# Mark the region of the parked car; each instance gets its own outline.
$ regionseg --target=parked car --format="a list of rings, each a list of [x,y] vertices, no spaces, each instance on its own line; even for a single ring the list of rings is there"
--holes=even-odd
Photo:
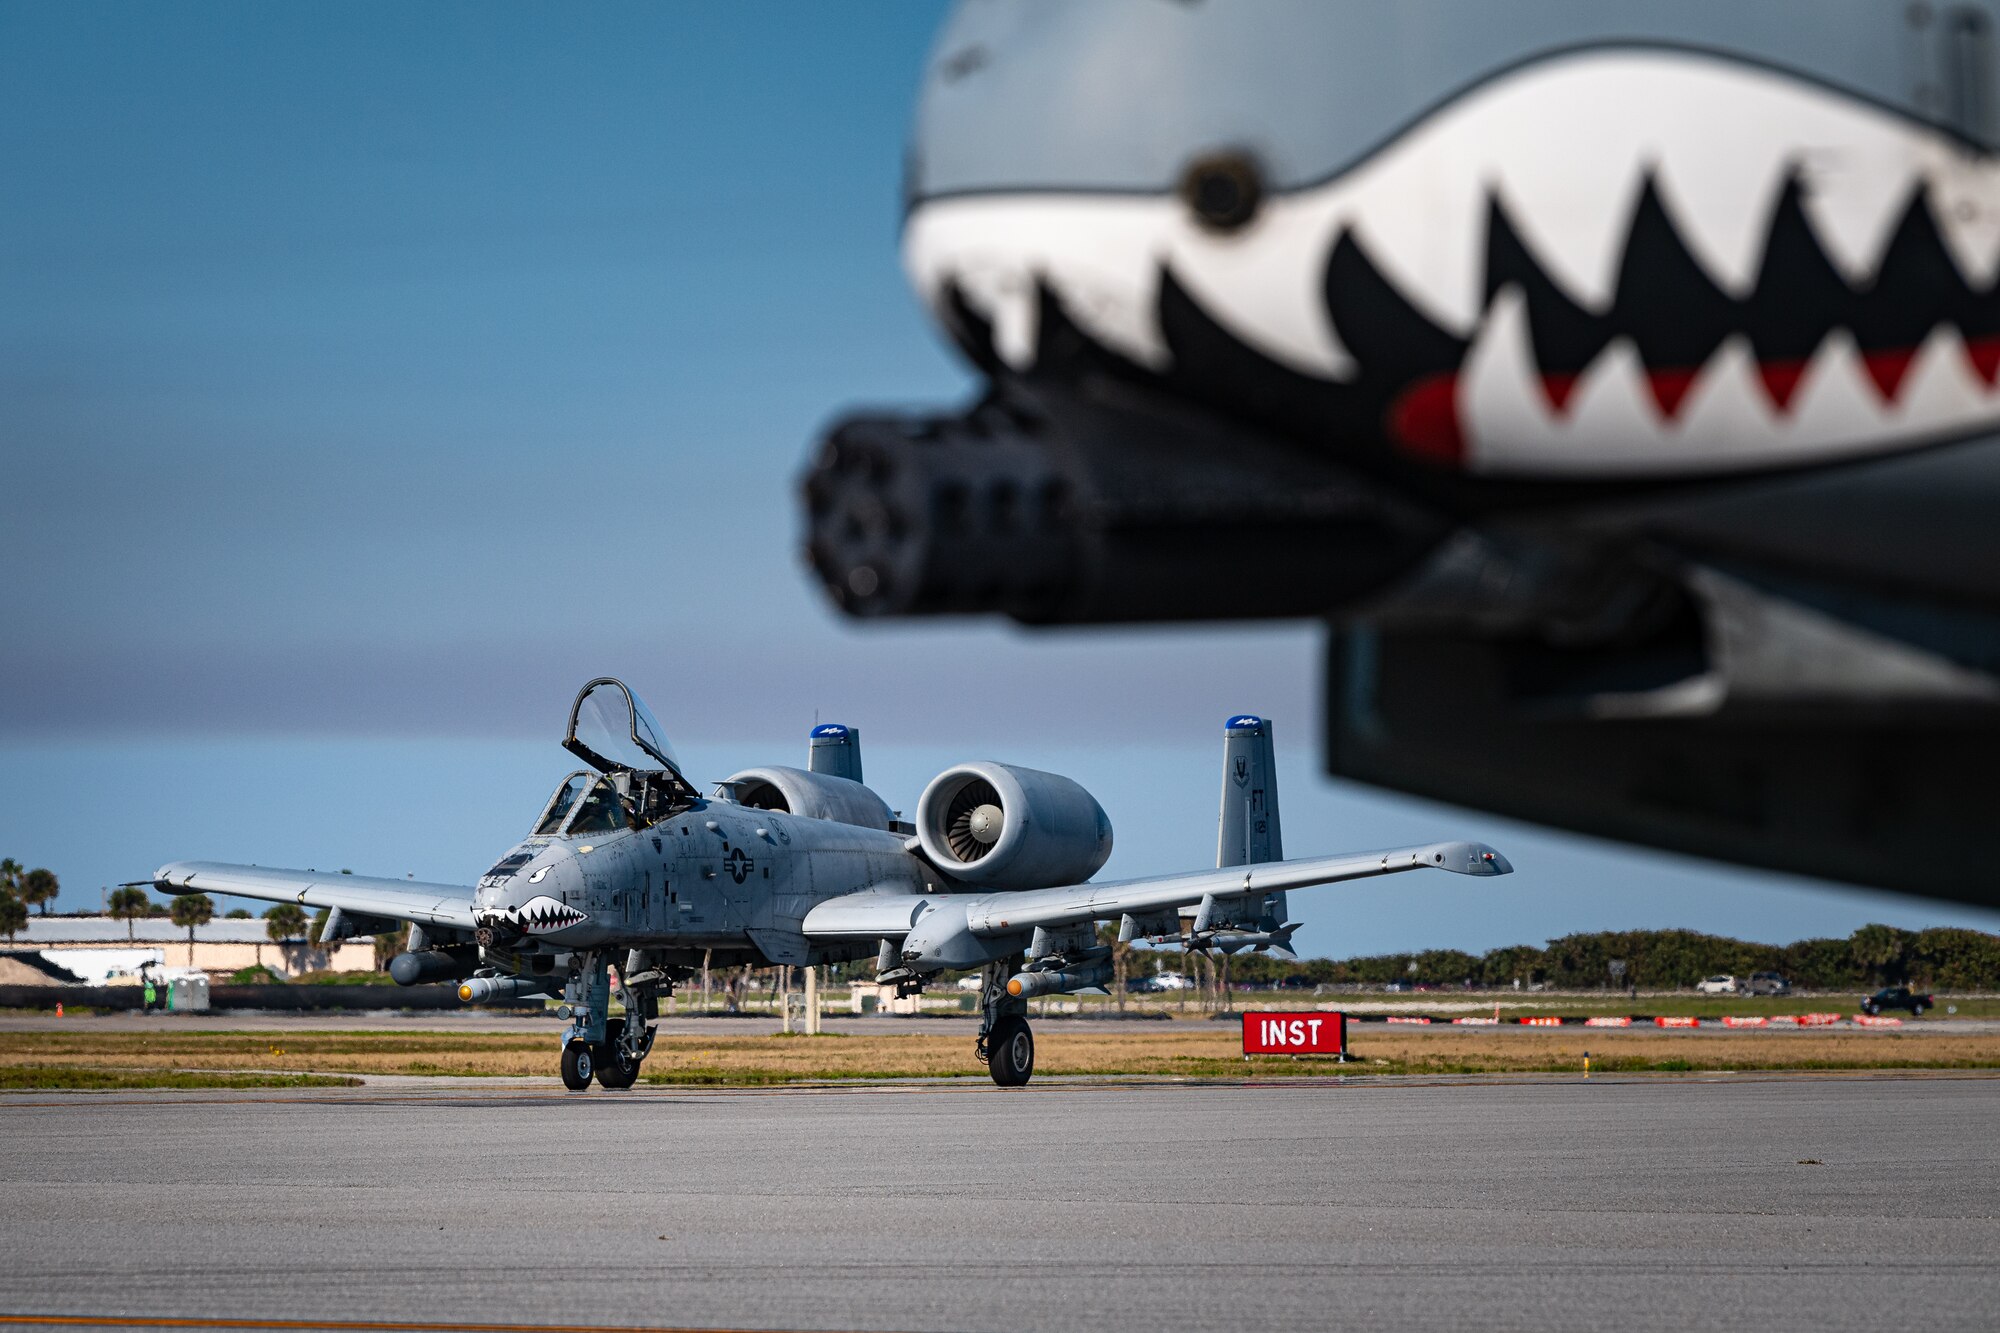
[[[1933,997],[1929,994],[1912,992],[1908,987],[1886,987],[1861,1001],[1861,1007],[1865,1014],[1876,1015],[1888,1009],[1906,1009],[1914,1016],[1919,1016],[1934,1005]]]
[[[979,975],[975,974],[959,978],[956,984],[957,989],[964,991],[980,991],[983,986],[983,978]]]
[[[1184,975],[1177,972],[1160,972],[1153,979],[1161,990],[1172,991],[1178,991],[1194,988],[1195,983]]]
[[[1746,988],[1749,994],[1778,996],[1787,995],[1790,991],[1789,983],[1780,973],[1773,971],[1766,971],[1752,974]]]
[[[1733,995],[1738,993],[1741,988],[1737,978],[1732,975],[1716,975],[1699,982],[1695,988],[1697,994],[1710,995]]]

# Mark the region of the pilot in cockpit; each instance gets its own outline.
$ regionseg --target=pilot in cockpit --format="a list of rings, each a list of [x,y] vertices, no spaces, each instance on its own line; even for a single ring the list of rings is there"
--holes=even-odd
[[[569,825],[568,832],[572,834],[606,833],[624,829],[632,825],[624,802],[609,779],[599,779],[584,797],[581,808]]]

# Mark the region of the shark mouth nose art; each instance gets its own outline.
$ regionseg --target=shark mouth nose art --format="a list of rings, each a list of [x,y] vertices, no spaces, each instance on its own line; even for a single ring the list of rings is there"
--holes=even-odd
[[[548,933],[576,925],[588,919],[587,913],[546,895],[538,895],[512,912],[513,922],[531,934]]]
[[[1250,224],[1223,235],[1206,229],[1172,196],[977,194],[920,203],[906,231],[905,256],[916,287],[972,357],[996,371],[1096,364],[1242,411],[1341,449],[1374,447],[1475,473],[1593,478],[1782,467],[1909,448],[2000,424],[2000,166],[1933,127],[1798,75],[1668,48],[1600,48],[1522,66],[1465,92],[1327,182],[1271,195]]]

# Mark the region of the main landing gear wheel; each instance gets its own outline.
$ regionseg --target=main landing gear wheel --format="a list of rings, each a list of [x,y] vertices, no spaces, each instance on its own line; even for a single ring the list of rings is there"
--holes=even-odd
[[[1004,1087],[1017,1087],[1027,1084],[1032,1074],[1034,1061],[1034,1042],[1028,1021],[1018,1015],[1005,1015],[996,1022],[987,1039],[989,1069],[995,1084]]]
[[[639,1062],[630,1060],[620,1048],[625,1022],[624,1018],[613,1018],[606,1021],[605,1041],[596,1052],[596,1080],[607,1090],[620,1090],[630,1088],[638,1078]]]
[[[571,1091],[586,1091],[591,1083],[595,1066],[594,1056],[590,1044],[579,1040],[573,1040],[565,1045],[561,1062],[561,1071],[564,1084]]]

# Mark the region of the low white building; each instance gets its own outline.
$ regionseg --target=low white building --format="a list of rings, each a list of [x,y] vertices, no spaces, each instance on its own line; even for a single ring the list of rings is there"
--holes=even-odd
[[[116,982],[133,976],[140,961],[153,960],[174,967],[191,967],[222,977],[259,964],[287,978],[314,971],[374,971],[375,959],[372,939],[350,940],[326,947],[313,947],[302,939],[281,944],[270,941],[264,919],[218,918],[194,929],[191,945],[188,930],[163,917],[124,921],[108,917],[36,916],[17,935],[13,947],[35,949],[54,962],[88,978]]]

